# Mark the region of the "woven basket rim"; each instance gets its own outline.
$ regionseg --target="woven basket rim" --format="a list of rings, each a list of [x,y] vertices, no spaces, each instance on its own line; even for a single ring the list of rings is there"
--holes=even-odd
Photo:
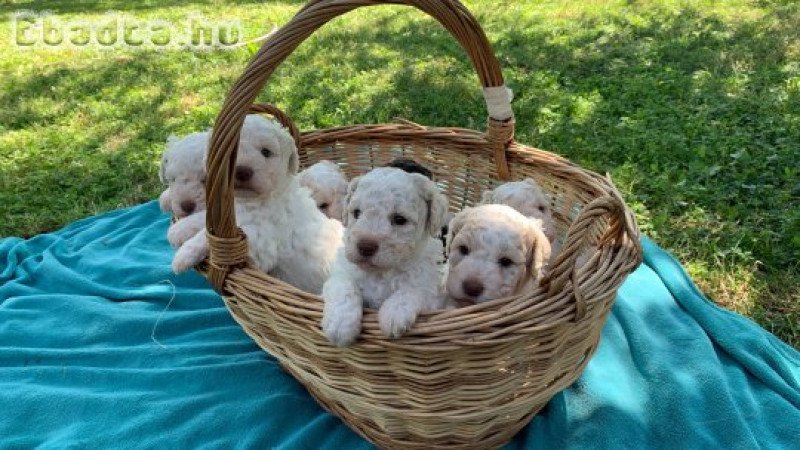
[[[572,258],[557,258],[556,265],[565,269],[553,271],[554,275],[529,291],[450,311],[439,311],[420,315],[420,319],[405,336],[395,339],[389,339],[382,336],[377,325],[377,310],[365,308],[363,333],[361,343],[366,340],[378,343],[383,347],[404,346],[414,341],[425,340],[429,343],[468,345],[488,345],[480,339],[471,341],[442,339],[436,339],[437,332],[458,330],[469,331],[469,324],[474,323],[474,335],[489,334],[498,334],[497,327],[502,328],[510,313],[523,315],[537,309],[545,309],[569,296],[574,296],[574,287],[591,278],[593,271],[588,267],[574,270],[565,268],[576,261]],[[360,124],[300,131],[301,151],[301,160],[309,146],[324,145],[334,142],[367,142],[372,134],[379,136],[387,132],[396,134],[399,141],[406,142],[404,136],[425,133],[433,140],[463,139],[472,144],[487,143],[485,134],[472,129],[443,127],[404,123],[386,123],[382,124]],[[254,277],[280,291],[302,297],[296,306],[321,317],[324,302],[319,295],[302,291],[288,283],[256,270],[248,260],[241,264],[231,267],[227,278],[233,282],[241,276]],[[570,171],[577,170],[588,180],[609,194],[610,201],[621,202],[621,197],[609,179],[589,170],[581,168],[560,156],[544,150],[527,146],[515,141],[508,151],[510,159],[517,157],[524,159],[530,156],[550,157],[554,166],[563,165]],[[631,213],[622,202],[622,210],[617,210],[629,226],[621,227],[614,246],[606,250],[612,252],[625,248],[637,255],[634,267],[640,262],[641,252],[638,236],[638,229]],[[533,332],[555,327],[568,326],[581,316],[577,306],[559,311],[560,315],[552,321],[545,321],[527,329]],[[561,273],[560,283],[553,285],[552,279]],[[479,331],[495,323],[491,331]],[[227,291],[222,291],[223,297],[231,297]],[[208,274],[207,264],[201,272]],[[366,133],[368,137],[360,138],[361,133]],[[423,138],[414,142],[427,141]]]

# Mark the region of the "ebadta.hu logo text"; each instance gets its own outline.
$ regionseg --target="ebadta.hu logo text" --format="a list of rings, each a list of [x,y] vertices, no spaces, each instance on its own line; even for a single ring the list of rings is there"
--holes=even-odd
[[[243,28],[239,20],[211,20],[197,13],[191,13],[179,20],[143,19],[111,11],[92,19],[65,19],[57,15],[46,12],[19,11],[11,14],[11,34],[12,44],[19,48],[50,48],[54,49],[73,48],[106,48],[110,49],[124,47],[150,49],[212,49],[237,48],[252,42],[263,40],[267,35],[245,41]]]

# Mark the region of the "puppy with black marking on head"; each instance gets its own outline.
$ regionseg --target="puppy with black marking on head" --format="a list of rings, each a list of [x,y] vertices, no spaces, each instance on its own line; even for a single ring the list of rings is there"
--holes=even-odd
[[[450,233],[448,239],[448,263],[445,287],[449,300],[460,306],[466,306],[516,294],[538,283],[542,275],[542,270],[550,255],[550,244],[542,229],[540,221],[528,218],[507,205],[481,205],[465,209],[456,215],[450,224]]]
[[[384,335],[391,338],[399,337],[412,327],[419,314],[440,309],[444,306],[444,298],[441,294],[437,260],[441,259],[442,245],[437,238],[446,216],[447,200],[432,181],[422,175],[387,167],[375,169],[351,181],[346,198],[343,222],[345,226],[344,245],[340,248],[332,268],[330,277],[323,287],[324,306],[322,328],[328,339],[337,346],[351,345],[359,335],[364,306],[377,309],[380,328]]]
[[[392,167],[400,169],[408,173],[417,173],[422,175],[429,179],[433,180],[433,175],[431,170],[414,160],[409,158],[396,158],[388,163],[386,167]]]
[[[431,170],[414,160],[409,158],[396,158],[387,164],[387,167],[392,167],[400,169],[408,173],[417,173],[422,175],[431,180],[433,180],[433,174]],[[442,242],[443,246],[446,245],[446,239],[448,232],[448,225],[454,214],[448,211],[444,224],[441,230],[440,239]]]

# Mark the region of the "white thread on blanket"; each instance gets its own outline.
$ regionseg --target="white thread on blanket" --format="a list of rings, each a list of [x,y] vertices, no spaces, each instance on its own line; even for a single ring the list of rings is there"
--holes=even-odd
[[[151,331],[151,340],[162,348],[166,349],[168,347],[164,345],[156,338],[155,333],[160,321],[171,305],[176,296],[176,289],[173,283],[170,280],[166,279],[158,282],[157,284],[164,282],[168,283],[172,289],[172,294],[170,299],[165,307],[159,314]]]

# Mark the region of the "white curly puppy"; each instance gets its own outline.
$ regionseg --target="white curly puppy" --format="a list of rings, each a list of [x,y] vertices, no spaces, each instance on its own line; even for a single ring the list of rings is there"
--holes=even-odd
[[[210,131],[204,131],[190,134],[182,138],[172,135],[168,137],[164,154],[162,155],[159,175],[160,181],[168,186],[159,197],[159,203],[162,211],[171,213],[178,218],[186,217],[197,211],[205,210],[205,166],[203,162],[207,149],[210,137]]]
[[[236,222],[247,236],[250,256],[256,267],[307,292],[319,293],[330,272],[330,267],[341,241],[343,230],[339,222],[325,217],[319,210],[306,189],[301,188],[296,176],[298,169],[298,155],[293,139],[285,129],[277,123],[258,115],[247,115],[242,129],[234,174]],[[180,247],[173,260],[173,270],[179,274],[203,260],[208,255],[208,242],[202,225],[195,235]]]
[[[309,189],[311,193],[311,197],[316,201],[317,206],[327,217],[341,221],[342,215],[344,198],[347,192],[348,182],[344,174],[336,163],[327,160],[323,160],[307,168],[298,174],[298,178],[301,185]]]
[[[365,175],[351,180],[345,202],[344,222],[345,226],[344,245],[338,252],[329,279],[324,285],[322,295],[324,302],[322,329],[329,340],[337,346],[346,346],[355,341],[361,330],[363,307],[378,308],[379,327],[384,335],[392,338],[401,336],[415,323],[418,314],[444,308],[444,297],[440,291],[440,278],[436,263],[441,258],[442,246],[438,238],[447,210],[447,200],[432,181],[419,174],[411,174],[396,168],[377,168]]]
[[[467,208],[456,215],[450,224],[450,233],[448,239],[448,265],[445,286],[449,299],[461,306],[478,303],[516,294],[522,289],[538,282],[541,277],[543,267],[550,257],[550,242],[543,232],[539,220],[528,218],[507,205],[482,205],[475,207]]]
[[[535,180],[531,178],[527,178],[521,181],[508,182],[501,185],[492,190],[484,191],[481,204],[499,204],[508,205],[527,217],[541,220],[543,231],[553,245],[557,237],[550,200]]]
[[[504,183],[493,190],[485,191],[482,198],[482,204],[502,204],[510,206],[527,217],[540,220],[545,234],[551,243],[551,261],[561,252],[562,242],[559,242],[549,199],[535,180],[528,178],[522,181]],[[597,247],[589,247],[581,251],[574,265],[579,268],[585,265],[597,251]],[[545,266],[545,271],[549,270]]]

